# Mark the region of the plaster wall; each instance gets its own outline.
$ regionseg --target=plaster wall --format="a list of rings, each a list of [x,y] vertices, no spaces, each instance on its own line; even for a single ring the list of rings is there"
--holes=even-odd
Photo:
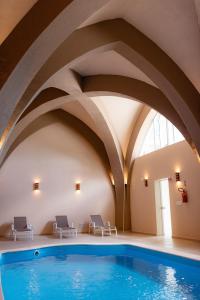
[[[97,150],[86,137],[87,132],[85,130],[85,136],[60,118],[54,117],[52,113],[40,118],[37,122],[46,124],[35,131],[21,142],[10,155],[0,170],[0,235],[8,234],[14,216],[27,216],[29,222],[33,225],[35,234],[48,234],[52,232],[52,223],[57,215],[67,214],[69,222],[74,222],[76,226],[80,225],[86,230],[90,214],[101,214],[105,221],[109,220],[114,224],[114,198],[113,191],[105,164]],[[33,183],[35,179],[39,179],[40,183],[40,192],[33,191]],[[81,184],[81,188],[80,192],[75,191],[75,183],[79,181]]]
[[[170,178],[169,183],[172,226],[173,236],[175,237],[200,240],[200,200],[199,196],[200,192],[200,186],[199,182],[200,174],[200,166],[196,157],[187,143],[188,142],[183,141],[138,158],[135,161],[133,169],[131,185],[131,207],[132,231],[156,235],[156,218],[155,195],[155,189],[154,184],[156,180],[163,178]],[[177,190],[175,179],[175,172],[178,168],[180,170],[181,180],[185,180],[189,198],[189,202],[180,204],[181,195]],[[148,175],[148,187],[144,187],[144,177]]]

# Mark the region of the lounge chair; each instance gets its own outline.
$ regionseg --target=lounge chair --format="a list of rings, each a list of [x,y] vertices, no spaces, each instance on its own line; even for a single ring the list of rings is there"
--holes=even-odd
[[[56,216],[56,221],[53,225],[53,232],[55,235],[59,235],[59,236],[61,240],[63,236],[66,236],[70,234],[76,236],[77,238],[77,228],[74,227],[73,224],[70,227],[68,221],[67,216],[63,215],[64,216]]]
[[[32,225],[27,223],[27,221],[26,217],[14,217],[14,222],[15,223],[11,224],[11,233],[14,239],[15,242],[17,240],[18,235],[22,236],[27,235],[32,241],[33,239],[33,230]]]
[[[91,215],[90,231],[94,233],[92,234],[100,233],[102,236],[107,235],[111,235],[113,231],[117,237],[117,230],[116,226],[114,226],[110,225],[110,222],[107,222],[105,225],[103,222],[101,215]]]

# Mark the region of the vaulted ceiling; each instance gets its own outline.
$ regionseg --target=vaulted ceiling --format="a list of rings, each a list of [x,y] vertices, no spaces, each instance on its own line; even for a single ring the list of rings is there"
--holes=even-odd
[[[61,109],[77,117],[91,128],[103,142],[109,159],[115,183],[117,208],[116,216],[120,221],[125,199],[124,182],[129,175],[132,163],[135,143],[142,124],[152,108],[163,114],[179,129],[196,152],[200,152],[200,29],[200,0],[123,0],[37,0],[0,0],[0,7],[0,112],[0,164],[4,161],[10,148],[16,139],[31,122],[46,112]],[[129,217],[122,224],[128,228]]]

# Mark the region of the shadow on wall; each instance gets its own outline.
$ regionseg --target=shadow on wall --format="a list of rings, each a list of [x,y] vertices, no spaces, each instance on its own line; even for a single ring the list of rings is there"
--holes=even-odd
[[[57,122],[61,122],[67,126],[72,128],[78,133],[83,136],[87,141],[93,148],[99,156],[104,166],[106,167],[108,174],[111,172],[110,164],[105,147],[103,143],[99,138],[88,126],[78,119],[70,114],[66,112],[61,109],[59,109],[49,112],[39,117],[27,126],[11,146],[2,162],[0,168],[6,160],[15,149],[21,143],[28,137],[43,128],[48,126],[53,123]]]
[[[0,225],[0,236],[2,237],[5,236],[3,237],[8,236],[10,235],[11,226],[11,223],[4,223]]]
[[[45,224],[45,225],[41,231],[40,235],[41,234],[42,235],[46,235],[54,233],[53,232],[53,223],[56,221],[51,221],[53,220],[49,221]]]
[[[13,155],[0,170],[2,190],[0,190],[2,207],[0,217],[2,225],[13,220],[13,214],[18,215],[26,215],[33,226],[34,234],[51,234],[54,220],[56,214],[69,214],[76,225],[80,224],[84,231],[88,228],[82,224],[87,222],[90,214],[99,213],[114,222],[114,195],[110,180],[108,169],[109,167],[105,149],[103,144],[95,134],[80,121],[77,125],[77,120],[73,117],[61,111],[56,111],[39,118],[24,131],[30,139],[20,146]],[[37,178],[41,181],[40,191],[33,191],[33,184]],[[79,178],[82,183],[80,194],[75,189],[75,183]],[[8,233],[10,223],[5,227],[1,226],[1,230],[0,234]],[[107,160],[107,165],[102,164],[102,156]],[[24,178],[20,182],[16,181],[16,177]],[[53,124],[49,130],[48,125]],[[26,135],[22,136],[25,140]],[[41,127],[42,131],[38,132]],[[36,132],[35,136],[31,137]]]

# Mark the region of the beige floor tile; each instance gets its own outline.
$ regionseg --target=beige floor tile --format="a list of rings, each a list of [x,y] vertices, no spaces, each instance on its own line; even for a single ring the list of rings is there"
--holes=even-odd
[[[61,240],[52,236],[35,236],[34,241],[26,240],[19,240],[15,242],[4,238],[0,238],[0,252],[5,252],[9,251],[26,249],[37,248],[47,246],[63,244],[129,244],[152,249],[169,253],[183,256],[195,259],[200,260],[200,242],[196,241],[187,240],[179,239],[166,238],[158,236],[153,236],[128,232],[124,233],[119,233],[117,237],[113,236],[108,236],[104,237],[91,235],[87,234],[79,234],[77,238],[68,237]]]

